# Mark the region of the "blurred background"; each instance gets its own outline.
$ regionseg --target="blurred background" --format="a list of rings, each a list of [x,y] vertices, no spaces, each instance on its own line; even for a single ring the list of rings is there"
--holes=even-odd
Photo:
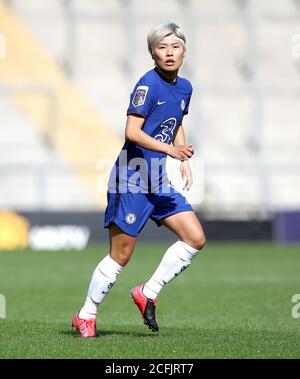
[[[102,224],[106,201],[106,186],[108,175],[123,143],[129,95],[138,79],[154,65],[147,50],[146,37],[150,28],[161,21],[172,20],[181,26],[187,38],[187,56],[180,75],[192,81],[194,90],[190,111],[184,122],[188,142],[194,144],[197,159],[203,161],[203,169],[194,170],[196,183],[190,196],[209,240],[264,240],[285,243],[300,241],[300,7],[300,0],[5,0],[0,0],[0,250],[10,250],[28,247],[35,249],[81,249],[90,243],[106,239]],[[146,239],[165,239],[171,236],[149,222],[140,237]]]

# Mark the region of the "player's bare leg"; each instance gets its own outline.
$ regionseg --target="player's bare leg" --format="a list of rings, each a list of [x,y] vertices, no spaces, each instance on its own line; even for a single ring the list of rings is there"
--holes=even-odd
[[[170,230],[174,232],[180,239],[182,241],[188,244],[197,250],[201,250],[204,246],[206,241],[204,233],[201,224],[196,215],[194,211],[185,211],[167,217],[161,220],[161,224],[165,226]]]
[[[76,313],[73,319],[73,325],[82,338],[94,337],[97,335],[96,324],[96,317],[98,308],[111,289],[123,267],[127,264],[132,254],[137,238],[129,236],[121,231],[114,223],[109,229],[110,253],[104,258],[103,258],[94,271],[87,294],[86,300],[84,305],[78,313]]]
[[[126,234],[113,223],[109,229],[110,253],[110,257],[120,265],[125,266],[130,259],[136,244],[136,237],[133,237]]]

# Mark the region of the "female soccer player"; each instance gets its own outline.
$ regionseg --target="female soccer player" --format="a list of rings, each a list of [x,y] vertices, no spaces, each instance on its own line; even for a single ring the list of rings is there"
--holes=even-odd
[[[205,243],[205,237],[200,223],[190,204],[172,185],[167,177],[165,169],[167,155],[181,161],[180,171],[184,181],[184,185],[187,190],[192,186],[192,175],[188,161],[193,155],[193,145],[186,145],[182,121],[188,110],[192,91],[192,87],[189,81],[178,76],[178,72],[183,62],[186,52],[186,39],[181,29],[174,22],[166,22],[152,27],[147,38],[149,51],[155,63],[155,68],[147,72],[136,85],[131,95],[127,115],[124,145],[112,171],[108,187],[108,204],[106,209],[104,227],[109,229],[110,250],[108,255],[101,260],[94,271],[83,308],[73,316],[73,326],[82,338],[97,336],[96,321],[97,309],[112,287],[123,268],[128,262],[133,252],[138,234],[150,217],[159,226],[164,225],[178,236],[179,240],[168,248],[155,272],[146,283],[131,289],[131,296],[139,309],[147,326],[154,331],[160,330],[155,318],[156,299],[162,288],[189,266],[192,260],[203,247]]]

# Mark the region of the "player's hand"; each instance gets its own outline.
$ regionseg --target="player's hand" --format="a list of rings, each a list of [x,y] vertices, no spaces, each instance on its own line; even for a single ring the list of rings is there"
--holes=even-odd
[[[188,161],[185,161],[180,164],[180,170],[183,181],[184,182],[183,189],[188,191],[191,187],[193,183],[193,179],[192,174],[189,163]]]
[[[168,153],[168,155],[176,159],[183,161],[187,160],[192,157],[192,156],[194,153],[193,146],[191,145],[183,145],[173,146],[171,144]]]

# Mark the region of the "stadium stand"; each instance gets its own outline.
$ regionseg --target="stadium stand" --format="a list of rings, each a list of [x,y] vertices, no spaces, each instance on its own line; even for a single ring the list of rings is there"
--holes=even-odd
[[[3,22],[3,13],[17,24],[23,46],[25,41],[29,43],[27,52],[20,46],[12,52],[13,56],[1,61],[0,84],[7,83],[10,73],[15,79],[24,76],[31,85],[42,85],[55,93],[60,107],[60,119],[53,122],[45,120],[46,99],[24,100],[24,96],[14,97],[18,106],[41,132],[54,123],[55,135],[50,138],[64,162],[77,172],[84,188],[91,190],[95,179],[78,167],[80,161],[94,162],[91,171],[101,157],[115,157],[123,134],[129,92],[137,78],[153,65],[147,53],[146,34],[153,24],[166,19],[175,20],[186,31],[188,42],[188,53],[182,75],[190,78],[194,86],[194,96],[190,114],[185,123],[188,139],[192,140],[205,164],[204,200],[200,208],[206,215],[229,217],[246,217],[250,214],[263,217],[279,209],[299,207],[300,164],[299,87],[298,25],[300,12],[297,1],[222,0],[222,8],[219,1],[203,0],[178,1],[174,0],[159,1],[83,0],[64,1],[56,0],[25,0],[16,0],[8,2],[2,1],[0,31],[9,40],[17,38]],[[10,10],[4,7],[4,3],[10,3]]]
[[[6,58],[2,60],[0,74],[1,84],[13,92],[12,97],[19,108],[39,131],[41,135],[46,137],[49,144],[78,175],[81,181],[81,187],[86,188],[94,200],[95,205],[100,202],[101,207],[105,202],[105,190],[100,198],[97,188],[97,182],[99,174],[96,169],[97,161],[102,159],[114,159],[120,148],[120,139],[107,126],[102,118],[77,87],[71,81],[67,80],[61,68],[50,56],[18,17],[13,14],[3,5],[0,9],[1,25],[1,32],[9,42],[7,45]],[[64,204],[64,199],[58,197],[58,202]],[[26,123],[22,126],[26,128]]]
[[[93,208],[95,205],[88,190],[84,189],[77,175],[62,158],[59,153],[47,147],[36,127],[22,113],[8,97],[0,96],[1,131],[0,148],[0,169],[1,175],[0,198],[0,209],[21,209],[25,210],[48,209],[73,209],[75,198],[77,203],[77,209]],[[45,190],[40,191],[41,187]]]

